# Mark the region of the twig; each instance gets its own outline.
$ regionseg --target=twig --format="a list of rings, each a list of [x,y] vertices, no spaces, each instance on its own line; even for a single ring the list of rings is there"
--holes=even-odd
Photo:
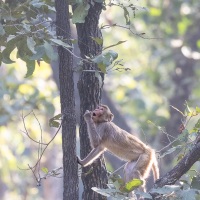
[[[127,162],[121,166],[113,172],[110,174],[108,178],[110,179],[111,176],[114,176],[112,175],[116,173],[123,168],[128,162]]]

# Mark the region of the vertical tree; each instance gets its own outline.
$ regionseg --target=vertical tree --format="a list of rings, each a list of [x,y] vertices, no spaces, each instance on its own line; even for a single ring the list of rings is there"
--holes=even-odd
[[[93,110],[100,102],[102,89],[97,78],[95,76],[95,71],[91,72],[85,71],[84,70],[97,70],[97,64],[87,62],[83,62],[83,70],[81,74],[80,79],[78,83],[78,88],[80,96],[80,113],[81,117],[80,122],[80,140],[81,158],[85,157],[91,150],[90,144],[87,132],[87,128],[83,118],[84,112],[87,110]],[[97,44],[91,37],[98,38],[102,38],[101,32],[98,26],[99,18],[100,14],[102,10],[102,3],[95,3],[91,5],[84,23],[80,23],[76,24],[78,37],[78,42],[82,58],[86,58],[86,56],[95,56],[102,52],[102,45]],[[107,182],[107,175],[105,167],[105,164],[101,156],[96,163],[92,165],[92,169],[91,173],[87,173],[91,167],[83,168],[82,172],[82,179],[84,187],[84,190],[82,198],[86,200],[93,200],[98,199],[96,200],[106,199],[106,198],[92,191],[91,189],[93,186],[103,188]],[[103,74],[102,77],[103,80]]]
[[[72,68],[73,66],[73,57],[71,53],[61,46],[58,47],[59,61],[59,69],[60,91],[60,95],[62,119],[62,137],[63,157],[64,185],[63,200],[78,200],[78,180],[76,156],[76,128],[75,105],[74,91],[73,72]],[[70,29],[69,14],[69,10],[68,1],[64,0],[55,0],[56,14],[56,26],[57,36],[61,38],[66,40],[69,45],[71,45],[70,41],[71,35]]]

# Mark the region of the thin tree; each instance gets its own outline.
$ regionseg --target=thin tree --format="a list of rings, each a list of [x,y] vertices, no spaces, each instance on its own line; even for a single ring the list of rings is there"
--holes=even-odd
[[[75,104],[74,92],[73,69],[73,58],[72,54],[62,47],[60,46],[58,47],[59,61],[59,69],[60,91],[60,96],[62,119],[62,136],[63,158],[64,183],[63,187],[64,189],[63,196],[63,200],[78,200],[78,173],[77,175],[78,168],[76,160],[76,127]],[[55,0],[56,14],[56,26],[57,36],[63,38],[61,39],[66,39],[68,44],[71,45],[70,41],[71,35],[69,17],[69,8],[68,1],[64,0]]]

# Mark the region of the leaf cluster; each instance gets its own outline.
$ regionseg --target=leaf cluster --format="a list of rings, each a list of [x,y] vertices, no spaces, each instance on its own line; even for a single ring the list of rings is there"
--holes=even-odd
[[[44,61],[48,63],[52,60],[57,60],[57,54],[52,47],[52,43],[50,39],[55,38],[55,31],[53,19],[48,16],[55,13],[55,9],[52,1],[33,0],[31,1],[26,1],[21,4],[16,3],[16,7],[10,7],[8,3],[1,2],[1,7],[0,9],[2,14],[0,18],[0,40],[2,52],[1,50],[0,55],[0,63],[11,64],[15,62],[10,57],[13,50],[17,49],[17,57],[26,62],[27,70],[26,77],[30,76],[34,72],[35,66],[35,60],[39,62]]]

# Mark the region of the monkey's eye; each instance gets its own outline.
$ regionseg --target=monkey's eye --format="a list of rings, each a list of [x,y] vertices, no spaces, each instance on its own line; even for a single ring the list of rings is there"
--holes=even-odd
[[[93,111],[93,116],[97,116],[96,115]]]

